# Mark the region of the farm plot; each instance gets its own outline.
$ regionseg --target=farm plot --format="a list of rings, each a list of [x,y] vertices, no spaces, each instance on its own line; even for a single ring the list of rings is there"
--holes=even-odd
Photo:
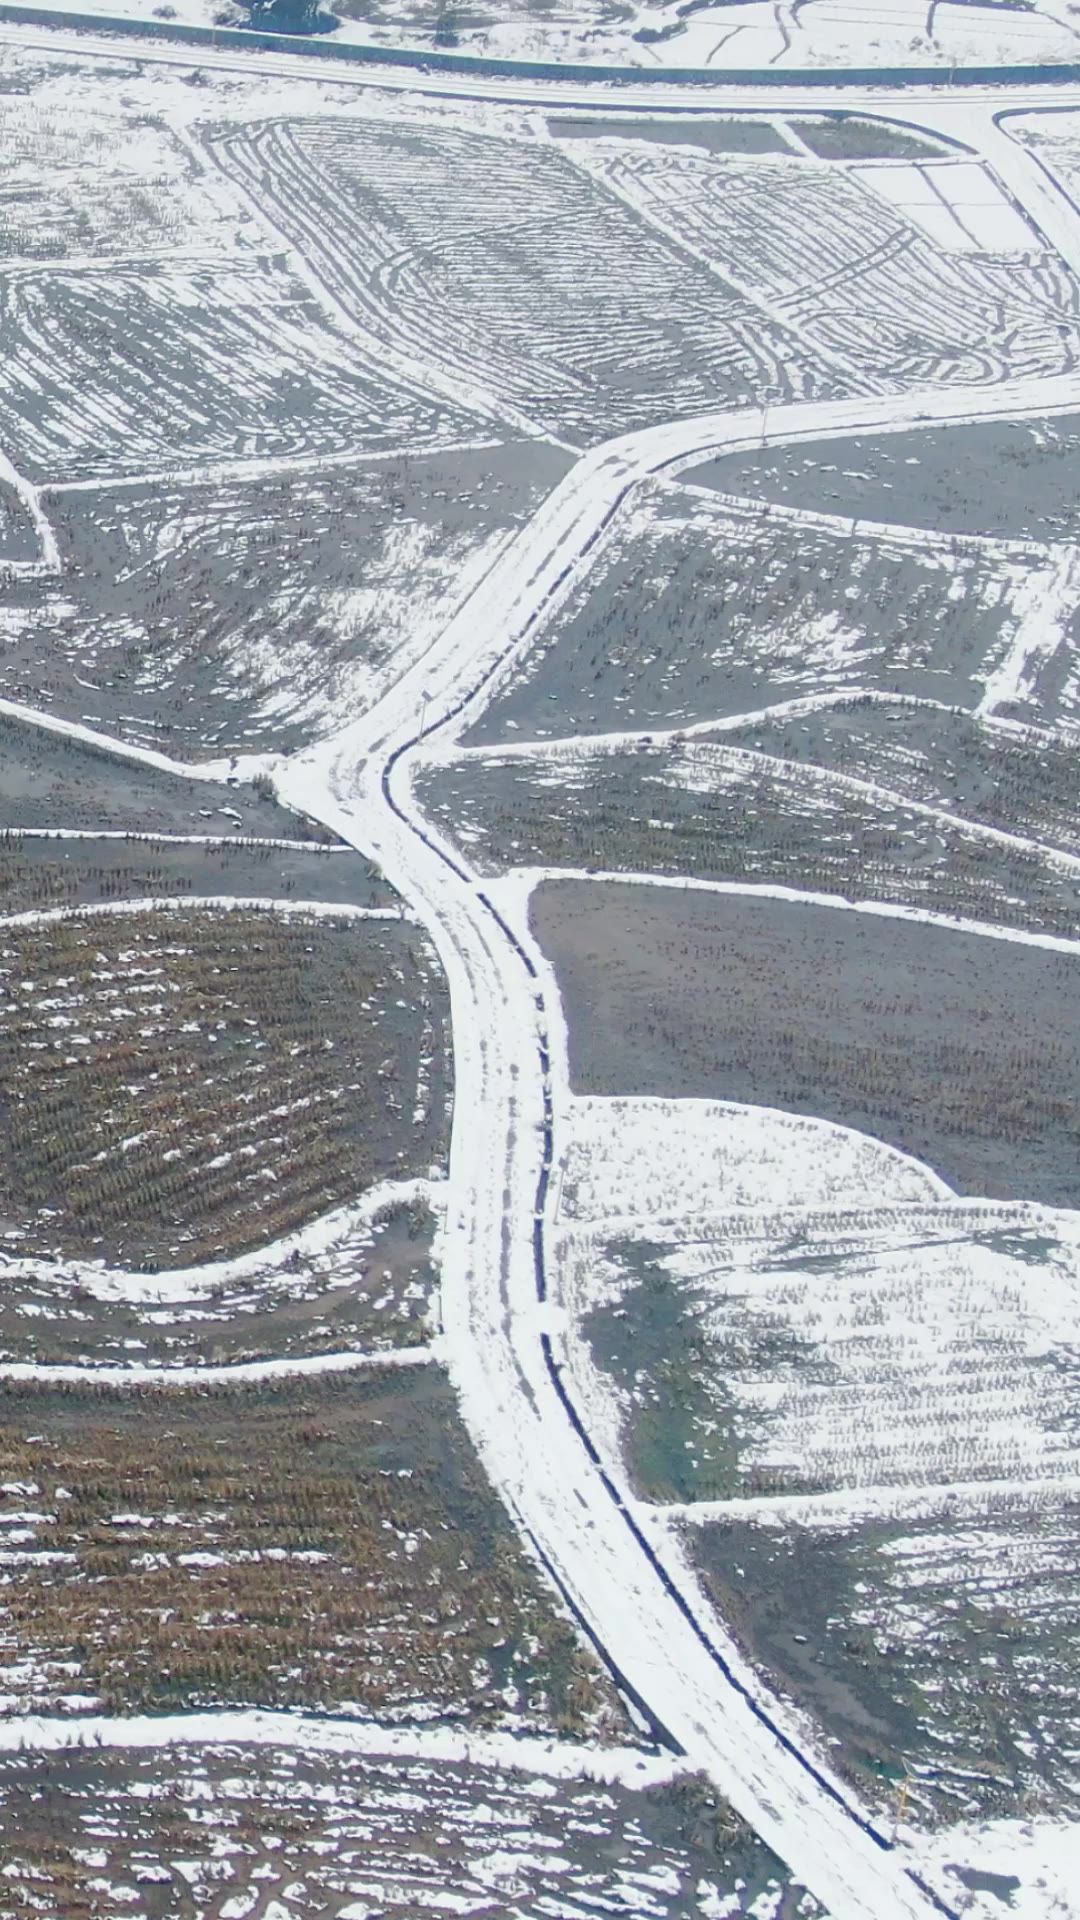
[[[447,1090],[446,1007],[433,956],[412,924],[196,908],[168,911],[51,916],[35,924],[0,927],[0,1058],[5,1099],[0,1114],[0,1218],[8,1251],[103,1255],[116,1263],[175,1266],[236,1252],[282,1234],[380,1178],[427,1171],[445,1147]]]
[[[478,1758],[463,1762],[244,1744],[242,1735],[232,1744],[0,1757],[0,1836],[7,1882],[28,1914],[99,1912],[101,1899],[154,1920],[213,1920],[223,1907],[277,1914],[378,1915],[400,1920],[431,1910],[468,1910],[502,1916],[540,1912],[554,1920],[633,1913],[640,1920],[680,1920],[717,1913],[776,1920],[788,1878],[781,1866],[704,1783],[687,1775],[650,1790],[583,1779],[551,1779]],[[800,1914],[816,1911],[804,1896]]]
[[[884,160],[923,160],[942,155],[948,150],[928,132],[892,122],[841,111],[809,117],[793,117],[784,123],[818,158],[836,161]]]
[[[278,804],[264,787],[232,780],[226,785],[171,773],[119,757],[111,751],[0,713],[0,830],[96,830],[149,837],[173,834],[235,834],[246,837],[310,841],[313,849],[330,841],[325,828]]]
[[[661,1502],[764,1500],[803,1496],[830,1495],[805,1511],[857,1514],[864,1505],[897,1512],[913,1490],[980,1483],[1057,1482],[1080,1487],[1080,1446],[1076,1419],[1080,1317],[1080,1240],[1067,1215],[1053,1221],[1007,1210],[891,1207],[887,1214],[812,1213],[771,1221],[648,1223],[639,1235],[574,1235],[564,1286],[596,1369],[614,1382],[621,1408],[625,1467],[640,1497]]]
[[[475,744],[501,741],[515,733],[538,738],[713,719],[755,710],[796,696],[855,686],[974,705],[990,672],[1010,649],[1038,563],[1020,552],[1004,558],[961,543],[908,542],[898,534],[853,535],[835,523],[811,523],[767,506],[718,505],[659,485],[644,491],[608,531],[585,578],[550,621],[525,659],[514,666],[466,737]]]
[[[333,332],[302,282],[268,260],[207,258],[174,264],[166,260],[75,269],[0,270],[0,310],[4,314],[5,350],[0,370],[0,441],[31,479],[60,481],[173,470],[213,459],[315,455],[362,447],[373,452],[405,443],[416,449],[460,437],[476,423],[442,405],[407,392],[384,373],[376,373],[345,336]]]
[[[907,1819],[918,1825],[1034,1812],[1075,1814],[1080,1795],[1075,1760],[1080,1729],[1075,1677],[1080,1650],[1079,1507],[1075,1494],[1018,1490],[959,1500],[944,1492],[913,1518],[768,1523],[736,1518],[682,1528],[682,1542],[698,1566],[706,1591],[755,1664],[799,1707],[816,1717],[828,1741],[828,1758],[882,1809],[893,1809],[905,1767],[911,1771]]]
[[[1080,856],[1080,797],[1077,790],[1075,749],[1044,734],[1001,728],[966,713],[932,704],[853,700],[790,718],[783,716],[724,731],[724,741],[801,765],[815,765],[883,786],[904,799],[946,808],[952,813]]]
[[[120,108],[114,91],[112,111],[62,97],[48,84],[33,93],[0,93],[0,136],[6,160],[0,195],[0,260],[48,260],[142,254],[179,247],[232,245],[245,218],[218,181],[197,178],[195,162],[170,129],[155,117]]]
[[[928,1163],[950,1186],[965,1192],[1075,1207],[1080,1199],[1078,1174],[1080,1037],[1064,1014],[1080,984],[1080,955],[880,915],[758,897],[591,881],[553,881],[538,887],[532,902],[532,929],[557,972],[568,1024],[570,1077],[575,1092],[705,1096],[811,1114],[869,1134]]]
[[[776,884],[859,899],[891,902],[1072,937],[1080,937],[1080,866],[1063,872],[1048,865],[1038,852],[1009,848],[883,795],[866,793],[822,773],[696,738],[681,744],[540,748],[437,764],[417,784],[426,811],[484,872],[526,864]]]
[[[235,746],[289,751],[367,708],[430,642],[512,532],[567,469],[566,456],[537,444],[512,444],[338,466],[320,473],[286,473],[259,480],[222,478],[199,485],[152,485],[53,495],[48,502],[66,568],[62,586],[28,586],[9,598],[2,672],[8,694],[197,760]]]
[[[551,1602],[487,1484],[458,1419],[450,1386],[435,1365],[386,1372],[212,1390],[7,1386],[0,1418],[7,1548],[0,1684],[8,1713],[47,1710],[64,1698],[72,1711],[163,1712],[210,1706],[342,1707],[399,1721],[437,1720],[579,1735],[623,1730],[616,1697]]]
[[[597,119],[582,113],[571,116],[549,117],[546,122],[547,132],[556,140],[642,141],[677,146],[688,145],[712,152],[757,154],[793,152],[793,144],[785,138],[780,125],[773,119],[764,115],[743,118],[694,116],[632,118],[618,118],[611,114]]]
[[[1080,507],[1075,477],[1080,466],[1080,416],[1052,415],[1035,419],[923,428],[892,434],[816,440],[722,456],[682,474],[682,480],[738,495],[851,519],[919,527],[944,534],[992,535],[1038,541],[1074,541],[1080,534]]]
[[[149,837],[140,842],[93,839],[39,839],[4,829],[0,833],[0,911],[90,905],[119,900],[189,896],[247,900],[283,899],[320,903],[386,907],[395,897],[368,861],[351,850],[312,847],[306,850],[275,847],[265,842],[236,840],[196,846]]]
[[[807,353],[822,359],[840,380],[887,390],[936,382],[977,384],[1071,370],[1080,356],[1080,295],[1063,262],[1026,227],[991,179],[971,162],[934,161],[925,173],[912,164],[860,170],[787,157],[744,159],[650,146],[624,150],[584,143],[575,149],[595,176],[697,258],[754,292],[776,327],[789,328]],[[964,226],[964,211],[977,174],[985,200]]]
[[[924,1165],[868,1137],[821,1120],[728,1102],[687,1097],[579,1096],[567,1102],[560,1133],[564,1144],[557,1171],[556,1218],[560,1225],[644,1234],[654,1223],[679,1224],[700,1216],[785,1213],[789,1209],[849,1209],[858,1195],[881,1209],[942,1200],[953,1196]]]
[[[327,118],[275,121],[216,135],[210,149],[233,183],[243,185],[369,334],[406,349],[506,414],[579,442],[721,406],[818,393],[823,377],[814,356],[727,282],[651,228],[555,146],[425,125],[389,127]]]
[[[378,1353],[425,1345],[439,1321],[434,1199],[439,1187],[388,1181],[362,1197],[355,1207],[341,1209],[260,1253],[152,1277],[90,1266],[13,1259],[5,1263],[0,1301],[0,1362],[42,1365],[212,1367],[354,1351]]]

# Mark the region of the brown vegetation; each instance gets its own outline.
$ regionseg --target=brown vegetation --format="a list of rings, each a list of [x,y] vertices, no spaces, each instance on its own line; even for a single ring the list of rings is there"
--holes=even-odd
[[[16,1490],[1,1497],[9,1520],[2,1658],[0,1686],[27,1709],[64,1695],[93,1696],[110,1712],[163,1711],[218,1705],[357,1707],[394,1718],[435,1715],[580,1734],[615,1707],[615,1697],[582,1652],[568,1621],[556,1614],[480,1471],[441,1373],[426,1366],[402,1374],[332,1376],[220,1389],[8,1387],[0,1416],[0,1480]]]
[[[283,1233],[383,1176],[426,1169],[441,1142],[442,1119],[422,1087],[426,1053],[441,1067],[444,1045],[432,963],[415,928],[403,923],[361,922],[257,912],[186,910],[80,917],[3,930],[0,949],[0,1212],[14,1227],[20,1244],[160,1265],[234,1252]],[[430,1117],[428,1126],[410,1124],[418,1100]]]

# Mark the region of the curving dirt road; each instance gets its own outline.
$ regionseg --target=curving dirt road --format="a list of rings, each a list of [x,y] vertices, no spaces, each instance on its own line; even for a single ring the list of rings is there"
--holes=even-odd
[[[278,792],[375,858],[424,923],[438,948],[451,990],[455,1041],[456,1093],[443,1280],[447,1353],[468,1424],[496,1485],[583,1624],[653,1723],[690,1755],[838,1920],[882,1920],[948,1910],[912,1876],[844,1789],[785,1729],[782,1714],[745,1672],[734,1649],[709,1636],[660,1568],[591,1447],[557,1379],[558,1316],[545,1301],[543,1206],[562,1091],[552,1059],[548,1012],[531,957],[497,913],[459,854],[440,841],[412,797],[411,772],[418,748],[459,730],[529,643],[540,617],[555,607],[635,484],[650,475],[757,442],[757,418],[744,412],[709,416],[628,435],[583,457],[506,551],[430,652],[369,715],[324,746],[281,767]],[[1009,418],[1080,404],[1080,379],[1007,384],[987,391],[792,406],[769,413],[769,440],[897,428],[914,422]]]

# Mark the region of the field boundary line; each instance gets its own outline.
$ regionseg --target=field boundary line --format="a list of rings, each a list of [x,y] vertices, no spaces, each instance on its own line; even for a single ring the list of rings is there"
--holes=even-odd
[[[672,888],[690,892],[752,897],[926,924],[952,933],[963,933],[1036,947],[1055,952],[1080,955],[1080,940],[936,913],[893,903],[851,899],[764,883],[760,884],[701,880],[670,875],[567,868],[525,867],[513,869],[500,879],[527,885],[530,893],[543,882],[584,881],[645,887]]]
[[[288,1710],[224,1708],[169,1715],[86,1716],[7,1715],[0,1719],[0,1752],[159,1749],[171,1746],[236,1745],[295,1748],[342,1757],[425,1760],[482,1767],[507,1767],[556,1779],[588,1778],[597,1782],[642,1787],[665,1784],[688,1769],[680,1758],[621,1747],[586,1746],[530,1736],[429,1725],[391,1727],[365,1718],[309,1714]]]
[[[1080,1472],[1072,1465],[1058,1476],[1044,1475],[1027,1480],[1017,1478],[928,1483],[924,1485],[872,1486],[830,1490],[814,1494],[782,1493],[690,1502],[636,1502],[636,1509],[641,1519],[664,1524],[675,1520],[704,1526],[715,1520],[746,1520],[779,1527],[788,1522],[810,1526],[834,1521],[855,1524],[874,1518],[916,1518],[954,1502],[965,1514],[971,1506],[1014,1494],[1027,1498],[1043,1495],[1075,1495],[1080,1489]]]
[[[180,1364],[136,1362],[126,1365],[86,1362],[56,1363],[0,1362],[0,1380],[9,1384],[78,1385],[161,1390],[176,1388],[241,1385],[289,1377],[366,1370],[390,1370],[443,1363],[441,1340],[437,1336],[422,1345],[367,1352],[352,1349],[311,1355],[281,1356],[232,1363]]]
[[[195,895],[134,896],[130,898],[27,910],[0,916],[0,932],[55,923],[65,920],[81,920],[128,914],[177,914],[189,909],[202,913],[233,912],[263,912],[290,915],[397,923],[414,919],[402,903],[400,907],[373,907],[261,896]]]

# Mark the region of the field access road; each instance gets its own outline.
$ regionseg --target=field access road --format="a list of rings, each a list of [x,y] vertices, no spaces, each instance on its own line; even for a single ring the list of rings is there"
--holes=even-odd
[[[600,1463],[550,1363],[559,1341],[558,1309],[545,1298],[544,1204],[566,1089],[541,981],[527,949],[492,908],[468,862],[441,841],[413,798],[412,773],[428,742],[449,741],[529,645],[539,622],[568,592],[604,530],[640,481],[714,454],[759,444],[763,422],[756,410],[676,422],[621,437],[586,453],[514,538],[429,651],[362,720],[274,769],[281,798],[323,821],[356,848],[373,856],[432,936],[448,978],[454,1022],[455,1100],[443,1266],[444,1348],[467,1422],[493,1482],[585,1628],[647,1714],[700,1767],[838,1920],[924,1920],[949,1908],[915,1877],[750,1674],[715,1622],[698,1619],[657,1562]],[[748,111],[746,91],[730,80],[705,88],[570,87],[338,66],[259,52],[222,54],[3,25],[0,42],[38,50],[314,82],[602,111]],[[769,442],[1080,409],[1080,376],[769,408]],[[1000,114],[1023,104],[1015,88],[943,97],[937,88],[896,93],[754,88],[752,111],[843,106],[981,139]],[[990,163],[1004,167],[1008,189],[1072,266],[1080,259],[1073,210],[1050,176],[1000,129]],[[1080,93],[1039,88],[1031,105],[1080,104]]]
[[[850,1796],[792,1738],[763,1692],[757,1698],[734,1649],[696,1621],[667,1584],[583,1438],[547,1363],[559,1317],[543,1299],[543,1198],[564,1089],[539,981],[460,854],[442,843],[413,798],[411,772],[427,746],[453,738],[529,644],[538,621],[565,596],[603,530],[641,479],[716,453],[757,444],[759,418],[744,411],[718,414],[629,434],[585,455],[508,547],[429,652],[369,714],[320,747],[280,764],[278,792],[375,858],[429,930],[447,974],[452,1000],[456,1089],[443,1269],[445,1352],[488,1472],[599,1647],[655,1718],[827,1907],[834,1920],[922,1920],[941,1907],[870,1828]],[[965,390],[792,406],[769,410],[769,441],[902,428],[921,421],[968,422],[1080,407],[1080,376]]]

